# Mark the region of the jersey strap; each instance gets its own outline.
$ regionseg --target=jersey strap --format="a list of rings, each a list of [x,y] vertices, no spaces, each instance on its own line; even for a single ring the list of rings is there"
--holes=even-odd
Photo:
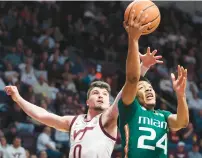
[[[69,133],[71,133],[71,129],[74,123],[78,116],[78,115],[74,117],[71,122],[69,130]]]
[[[112,137],[109,133],[106,132],[102,124],[102,118],[101,120],[102,116],[102,114],[99,119],[99,124],[102,131],[105,135],[114,141],[116,141],[116,138]]]

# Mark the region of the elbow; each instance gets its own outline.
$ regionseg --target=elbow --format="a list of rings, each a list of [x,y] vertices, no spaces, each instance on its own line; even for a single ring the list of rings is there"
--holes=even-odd
[[[188,112],[184,120],[184,128],[186,128],[188,126],[189,122],[189,112]]]
[[[189,122],[189,118],[188,118],[184,121],[183,128],[186,128],[188,126]]]
[[[180,127],[181,125],[181,128],[187,128],[187,127],[189,123],[189,118],[185,119],[182,123],[181,121]]]

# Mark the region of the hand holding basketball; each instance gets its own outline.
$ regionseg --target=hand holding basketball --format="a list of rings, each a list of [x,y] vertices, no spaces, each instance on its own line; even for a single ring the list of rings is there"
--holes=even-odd
[[[127,26],[125,22],[124,25],[124,26],[126,30],[128,33],[129,37],[135,40],[138,40],[144,30],[148,28],[151,23],[145,24],[144,26],[144,23],[148,16],[147,14],[143,16],[143,14],[142,16],[143,11],[140,12],[136,18],[135,15],[135,10],[133,10],[129,18],[129,20]]]
[[[144,35],[149,34],[156,30],[157,27],[159,26],[161,18],[159,9],[158,8],[151,0],[136,0],[132,2],[128,5],[128,6],[125,11],[124,18],[124,26],[127,26],[129,22],[129,20],[131,16],[131,14],[136,14],[134,15],[134,19],[142,12],[144,12],[140,14],[144,14],[141,16],[145,16],[148,15],[147,19],[142,23],[144,25],[150,23],[152,23],[141,33]],[[135,13],[133,12],[135,9]]]

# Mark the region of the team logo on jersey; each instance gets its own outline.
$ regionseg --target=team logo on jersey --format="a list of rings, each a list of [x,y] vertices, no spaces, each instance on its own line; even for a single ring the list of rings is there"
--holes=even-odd
[[[94,127],[85,127],[84,129],[78,130],[78,131],[74,130],[74,134],[73,134],[74,141],[77,137],[80,134],[81,136],[80,136],[79,140],[81,140],[84,136],[87,131],[92,130],[94,129]],[[81,133],[81,134],[80,133]]]
[[[164,129],[167,129],[167,122],[163,121],[159,121],[159,120],[147,117],[141,116],[139,116],[138,123],[139,124],[145,124],[157,127]]]

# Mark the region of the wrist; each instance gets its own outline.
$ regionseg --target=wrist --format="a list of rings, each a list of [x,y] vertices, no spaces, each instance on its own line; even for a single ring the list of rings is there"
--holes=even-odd
[[[139,38],[132,36],[129,34],[128,37],[130,41],[134,42],[138,42]]]
[[[141,76],[145,76],[145,75],[149,69],[148,67],[145,67],[142,63],[141,68]]]
[[[21,98],[20,94],[17,94],[17,96],[16,94],[14,98],[13,96],[13,100],[17,103],[19,102]]]
[[[142,62],[142,67],[147,70],[151,67],[150,66],[145,64],[146,63]]]
[[[176,93],[177,98],[180,99],[185,99],[186,98],[186,94],[184,93],[182,94]]]

